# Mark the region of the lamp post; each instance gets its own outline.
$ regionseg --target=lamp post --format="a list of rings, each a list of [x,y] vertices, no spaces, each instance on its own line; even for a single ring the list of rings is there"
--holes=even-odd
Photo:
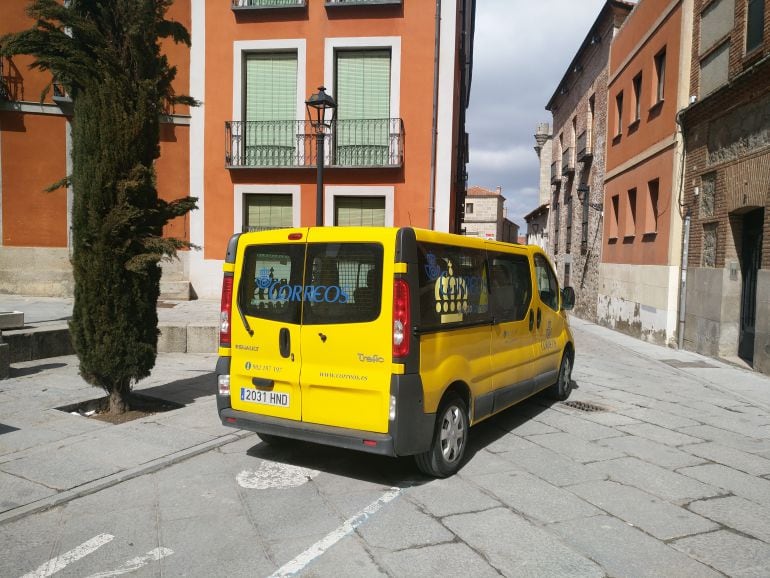
[[[317,184],[316,225],[319,226],[323,225],[323,181],[324,159],[324,141],[326,130],[331,127],[335,117],[337,105],[333,97],[325,93],[325,87],[320,86],[317,93],[311,95],[309,99],[305,102],[308,116],[312,125],[316,132],[317,154]],[[327,110],[331,110],[331,118],[327,120],[326,115]]]
[[[588,194],[590,200],[590,187],[586,184],[580,184],[577,188],[577,195],[580,202],[600,212],[604,211],[603,210],[603,204],[601,203],[586,202],[585,199]]]

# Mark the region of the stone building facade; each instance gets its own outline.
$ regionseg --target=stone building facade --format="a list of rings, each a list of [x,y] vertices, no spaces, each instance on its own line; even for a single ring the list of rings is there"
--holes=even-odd
[[[770,162],[770,4],[766,2],[745,2],[737,0],[694,0],[694,35],[690,89],[692,103],[678,115],[685,135],[686,173],[683,184],[685,210],[689,221],[683,341],[684,347],[707,355],[729,358],[741,358],[756,370],[770,375]]]
[[[549,123],[539,123],[534,136],[536,143],[534,149],[538,157],[540,170],[538,190],[539,206],[524,217],[526,224],[526,243],[537,245],[548,251],[547,237],[548,233],[548,222],[551,192],[550,175],[553,149],[551,128]]]
[[[550,172],[551,194],[548,224],[548,251],[551,256],[562,284],[574,286],[576,295],[574,315],[592,321],[597,321],[598,271],[602,251],[603,196],[608,74],[610,46],[615,33],[635,5],[617,0],[608,0],[601,10],[546,107],[553,114],[552,164]]]
[[[500,187],[493,191],[477,186],[468,187],[465,199],[465,211],[462,226],[465,235],[480,237],[486,239],[515,243],[518,239],[518,226],[506,218],[504,205],[505,201]]]

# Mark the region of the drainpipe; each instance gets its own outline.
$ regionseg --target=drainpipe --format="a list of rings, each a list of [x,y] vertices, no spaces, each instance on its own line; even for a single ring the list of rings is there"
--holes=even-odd
[[[438,101],[439,60],[440,42],[441,8],[441,0],[436,0],[435,40],[434,55],[434,76],[433,99],[432,134],[431,142],[430,181],[430,193],[428,223],[428,229],[433,230],[435,226],[435,219],[436,173],[437,123]]]
[[[678,349],[683,349],[685,322],[686,288],[686,282],[688,262],[689,235],[691,215],[689,207],[684,222],[682,258],[680,281],[680,294],[679,313],[678,336]]]

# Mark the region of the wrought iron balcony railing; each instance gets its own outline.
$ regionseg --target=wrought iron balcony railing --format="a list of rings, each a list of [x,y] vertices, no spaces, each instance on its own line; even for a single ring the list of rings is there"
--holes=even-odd
[[[326,0],[326,6],[342,6],[365,5],[398,5],[402,4],[402,0]]]
[[[306,6],[306,0],[231,0],[233,10],[265,9],[280,8],[291,8],[293,7],[302,8]]]
[[[572,173],[574,173],[575,169],[573,151],[573,147],[568,147],[563,151],[562,156],[562,175],[566,175]]]
[[[586,129],[577,137],[577,161],[582,162],[589,159],[593,156],[592,149],[592,140],[591,129]]]
[[[559,169],[559,165],[558,161],[554,161],[551,165],[551,184],[556,184],[560,183],[561,179],[561,175]]]
[[[309,121],[229,121],[225,123],[225,163],[228,168],[292,168],[317,166],[316,133]],[[403,124],[400,118],[385,119],[336,120],[324,138],[325,152],[324,165],[330,167],[400,167],[403,162]]]

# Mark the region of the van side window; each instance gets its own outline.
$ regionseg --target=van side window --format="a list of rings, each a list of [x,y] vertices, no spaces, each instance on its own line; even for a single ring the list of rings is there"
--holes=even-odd
[[[485,251],[447,245],[418,243],[418,268],[420,303],[420,318],[421,328],[436,328],[452,324],[464,324],[482,322],[490,320],[486,260]]]
[[[532,282],[529,262],[527,256],[500,253],[490,257],[490,301],[492,308],[492,313],[496,322],[520,321],[525,318],[529,307],[532,295]]]
[[[548,261],[541,254],[536,254],[534,257],[536,280],[541,302],[557,312],[559,308],[559,297],[558,282],[554,273]]]
[[[293,298],[296,292],[293,288],[302,285],[303,270],[305,255],[305,246],[300,244],[288,244],[284,245],[259,245],[247,247],[244,254],[243,272],[238,290],[238,304],[245,315],[287,323],[299,323],[301,300]]]
[[[316,243],[308,245],[305,285],[303,292],[303,324],[314,324],[360,323],[373,321],[380,316],[382,295],[383,259],[383,246],[375,243]]]

